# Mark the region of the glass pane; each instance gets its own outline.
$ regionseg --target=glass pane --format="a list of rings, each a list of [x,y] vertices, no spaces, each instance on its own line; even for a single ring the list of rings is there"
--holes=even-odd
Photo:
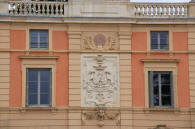
[[[28,94],[28,103],[29,105],[33,105],[38,104],[37,98],[37,94]]]
[[[28,76],[27,74],[28,80],[26,81],[38,81],[38,72],[37,71],[32,69],[28,69]]]
[[[48,48],[48,43],[41,43],[40,46],[40,48]]]
[[[153,94],[155,95],[159,95],[159,86],[156,84],[154,84],[153,87]]]
[[[40,85],[41,83],[40,92],[43,93],[50,93],[50,88],[49,84],[50,86],[49,82],[41,82]]]
[[[31,43],[38,43],[38,38],[36,37],[31,37],[31,40],[30,38]]]
[[[30,81],[32,82],[28,82],[28,94],[35,93],[37,94],[38,92],[38,82],[34,81],[35,82]]]
[[[46,70],[41,70],[40,75],[40,80],[43,81],[48,81],[49,83],[50,79],[50,70],[48,69]]]
[[[170,74],[166,73],[168,74],[164,73],[166,74],[161,74],[161,84],[170,84]]]
[[[171,106],[171,96],[162,96],[162,106]]]
[[[160,39],[160,45],[162,46],[167,45],[167,39]]]
[[[40,97],[41,97],[40,100],[40,104],[49,104],[50,97],[49,94],[41,94]]]
[[[161,88],[161,94],[164,95],[171,95],[171,90],[170,85],[162,85]]]
[[[40,37],[44,37],[47,38],[48,36],[48,32],[46,31],[41,31],[40,33]]]
[[[155,95],[153,99],[153,102],[154,106],[159,106],[159,96]]]
[[[151,37],[152,39],[155,38],[157,39],[158,37],[158,33],[156,32],[151,32]]]
[[[160,39],[165,38],[163,39],[168,39],[168,33],[166,32],[160,32]]]
[[[30,31],[30,37],[38,37],[38,33],[35,31]]]
[[[153,85],[157,84],[158,86],[159,82],[158,74],[154,72],[153,77]]]
[[[40,43],[48,43],[48,39],[44,37],[41,37],[40,39]]]

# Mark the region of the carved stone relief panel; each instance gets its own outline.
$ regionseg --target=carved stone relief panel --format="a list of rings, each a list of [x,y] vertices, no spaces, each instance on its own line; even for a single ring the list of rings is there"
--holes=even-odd
[[[81,41],[82,49],[87,50],[118,50],[119,48],[118,40],[118,36],[116,32],[83,32],[82,35]]]
[[[84,107],[118,107],[120,106],[119,102],[120,100],[119,95],[120,97],[120,92],[119,71],[119,56],[115,54],[105,54],[101,55],[95,54],[85,54],[81,55],[82,62],[81,67],[81,95],[82,100],[81,101],[81,105]]]

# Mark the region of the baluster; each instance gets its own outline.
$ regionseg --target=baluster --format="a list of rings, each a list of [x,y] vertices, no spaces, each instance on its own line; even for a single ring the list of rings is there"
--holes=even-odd
[[[40,8],[41,4],[39,3],[37,3],[37,8],[36,12],[37,10],[37,15],[41,15],[41,9]]]
[[[31,7],[32,11],[31,9],[32,15],[35,15],[36,9],[35,4],[31,3]]]
[[[152,16],[152,7],[150,6],[148,6],[149,12],[149,16]]]
[[[56,6],[56,16],[59,16],[59,3],[57,3]]]
[[[51,4],[51,15],[54,15],[54,6],[55,5]]]
[[[140,12],[143,17],[144,15],[144,5],[142,5],[140,9]]]
[[[152,7],[151,10],[152,14],[150,15],[155,16],[156,12],[154,4],[153,6],[150,7]]]
[[[42,6],[42,15],[45,16],[45,3],[43,3]]]
[[[172,17],[174,12],[173,11],[173,6],[170,6],[171,12],[170,11],[171,15]]]
[[[57,6],[56,4],[53,4],[53,8],[54,12],[53,10],[55,16],[56,14],[57,16],[57,8],[56,10]]]
[[[19,3],[19,15],[22,15],[23,10],[22,7],[22,3]]]
[[[188,12],[187,8],[187,7],[188,6],[184,5],[184,16],[187,16],[188,15],[187,10]]]
[[[149,10],[148,6],[146,6],[147,14],[148,17],[149,15]]]
[[[63,8],[64,8],[63,4],[60,4],[60,15],[63,15],[63,11],[64,13]]]
[[[19,15],[19,3],[16,3],[16,15]]]
[[[32,15],[31,3],[28,3],[28,15]]]
[[[177,7],[173,6],[173,16],[177,15],[176,14],[176,8]]]
[[[9,13],[12,15],[14,15],[14,9],[15,11],[14,6],[14,5],[15,4],[11,3],[9,5]]]
[[[50,6],[51,5],[47,4],[47,14],[49,17],[50,13]]]
[[[162,16],[162,7],[160,6],[158,7],[159,11],[158,10],[159,14],[157,15]]]
[[[168,10],[167,6],[164,6],[164,16],[167,16],[168,14]]]
[[[168,6],[168,16],[172,15],[171,14],[171,8],[172,7]]]
[[[178,6],[175,6],[175,15],[177,18],[178,14]]]
[[[160,16],[160,6],[157,5],[156,8],[156,16]]]
[[[21,9],[20,14],[23,15],[24,15],[24,3],[20,3],[20,11]]]
[[[144,16],[147,16],[147,6],[145,4],[144,9]]]
[[[28,14],[28,10],[27,9],[28,3],[23,3],[24,7],[24,15],[27,15]]]
[[[178,11],[179,9],[178,14],[180,16],[182,16],[182,6],[179,6]]]
[[[182,16],[182,10],[183,6],[180,6],[179,9],[179,15]]]

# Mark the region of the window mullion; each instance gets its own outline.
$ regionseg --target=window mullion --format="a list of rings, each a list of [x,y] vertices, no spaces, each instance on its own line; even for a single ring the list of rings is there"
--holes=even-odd
[[[173,75],[171,71],[170,74],[170,85],[171,93],[170,91],[171,99],[171,106],[173,106],[174,102],[173,95],[174,97],[173,88]]]
[[[161,94],[162,96],[161,91],[161,73],[158,74],[159,84],[159,106],[162,107],[162,97]]]
[[[153,101],[154,97],[153,90],[154,92],[153,87],[153,72],[151,71],[149,75],[150,81],[149,79],[150,85],[149,89],[150,91],[150,103],[153,108],[154,106],[154,102],[153,104],[154,100]]]
[[[38,71],[38,98],[37,96],[38,100],[38,105],[40,105],[40,71]]]
[[[162,49],[160,47],[160,33],[158,33],[158,49]]]
[[[27,90],[26,97],[27,95],[26,102],[27,104],[25,105],[29,105],[29,99],[28,101],[29,96],[28,98],[29,94],[28,92],[29,92],[28,88],[29,90],[29,83],[28,85],[29,82],[28,77],[29,79],[28,74],[28,69],[26,69],[27,80],[26,85],[27,85],[27,89],[26,92]]]
[[[40,48],[40,32],[38,32],[38,48]]]

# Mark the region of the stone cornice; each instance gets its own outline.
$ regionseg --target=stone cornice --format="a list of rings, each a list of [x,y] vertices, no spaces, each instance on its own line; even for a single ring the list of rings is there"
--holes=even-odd
[[[141,59],[142,62],[147,63],[178,63],[179,61],[179,59]]]
[[[39,56],[27,55],[23,55],[18,57],[21,59],[58,59],[60,57],[58,56]]]

